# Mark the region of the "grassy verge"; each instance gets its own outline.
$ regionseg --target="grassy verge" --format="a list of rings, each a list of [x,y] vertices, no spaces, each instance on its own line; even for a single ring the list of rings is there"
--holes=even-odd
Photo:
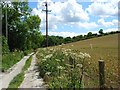
[[[23,52],[10,52],[10,53],[2,55],[2,72],[5,72],[7,70],[19,61],[21,60],[24,55]]]
[[[1,69],[2,67],[2,72],[4,72],[8,70],[10,68],[15,64],[20,61],[23,57],[24,56],[25,56],[31,53],[33,50],[27,50],[23,52],[16,52],[18,51],[12,52],[8,52],[10,53],[4,54],[2,56],[2,64]]]
[[[40,76],[43,77],[44,81],[48,84],[48,88],[50,89],[57,88],[55,89],[60,88],[71,88],[71,89],[75,88],[79,88],[80,89],[84,87],[82,87],[82,83],[83,71],[85,67],[86,69],[86,63],[83,63],[87,60],[88,61],[90,57],[89,54],[85,53],[79,52],[79,54],[75,53],[77,52],[71,49],[57,48],[43,48],[45,49],[40,49],[36,56],[37,56],[37,62],[40,72]]]
[[[8,87],[8,89],[13,88],[18,88],[24,79],[24,75],[26,70],[30,67],[32,59],[32,56],[30,56],[30,57],[26,62],[23,68],[21,73],[20,73],[15,77],[14,78],[10,83]]]

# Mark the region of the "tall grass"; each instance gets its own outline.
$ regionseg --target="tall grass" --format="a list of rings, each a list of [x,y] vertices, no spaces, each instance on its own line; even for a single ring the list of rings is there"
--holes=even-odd
[[[23,52],[11,52],[7,54],[3,54],[2,57],[2,66],[1,69],[2,67],[2,72],[5,72],[7,70],[19,61],[21,60],[24,55]]]
[[[3,54],[2,57],[2,65],[1,67],[2,69],[1,68],[2,72],[4,72],[8,70],[10,68],[15,64],[20,61],[23,57],[24,56],[25,56],[31,53],[32,52],[34,51],[32,50],[25,50],[27,51],[23,51],[17,52],[19,51],[10,52],[6,54]]]

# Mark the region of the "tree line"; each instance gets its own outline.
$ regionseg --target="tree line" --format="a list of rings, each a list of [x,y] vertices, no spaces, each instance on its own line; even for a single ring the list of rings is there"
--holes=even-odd
[[[48,46],[52,46],[64,44],[70,43],[83,40],[89,39],[102,36],[113,34],[120,33],[120,31],[113,31],[104,33],[103,30],[104,29],[100,29],[98,32],[98,34],[96,33],[88,32],[87,35],[80,35],[72,37],[65,37],[65,38],[61,36],[48,36]],[[44,35],[44,39],[41,45],[43,46],[41,47],[45,47],[46,45],[46,40]]]

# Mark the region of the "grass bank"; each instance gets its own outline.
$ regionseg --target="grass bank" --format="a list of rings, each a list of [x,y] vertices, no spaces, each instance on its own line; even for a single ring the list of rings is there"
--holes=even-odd
[[[2,72],[4,72],[10,68],[11,67],[18,62],[23,58],[24,54],[23,52],[10,52],[10,53],[2,55]]]
[[[25,50],[27,51],[22,52],[24,51],[17,52],[19,51],[12,52],[6,53],[8,54],[3,54],[2,57],[2,63],[1,68],[2,72],[4,72],[8,70],[10,68],[15,64],[20,61],[23,57],[31,53],[33,50]]]

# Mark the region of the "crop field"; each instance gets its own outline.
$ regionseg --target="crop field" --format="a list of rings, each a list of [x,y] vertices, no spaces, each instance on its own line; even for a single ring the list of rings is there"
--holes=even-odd
[[[90,39],[72,43],[57,46],[53,47],[50,47],[46,49],[41,49],[37,50],[39,51],[37,55],[38,60],[38,65],[39,65],[41,69],[39,69],[44,71],[45,72],[41,75],[44,77],[47,74],[50,74],[50,78],[49,75],[47,75],[47,77],[49,83],[49,87],[53,87],[58,85],[58,87],[64,87],[68,86],[72,87],[73,84],[73,87],[75,83],[75,87],[79,87],[80,82],[81,82],[80,77],[83,74],[79,74],[83,71],[79,71],[79,67],[76,67],[82,65],[84,73],[82,81],[82,83],[80,86],[86,88],[94,88],[99,87],[99,79],[98,60],[104,60],[105,64],[105,86],[110,87],[114,87],[112,88],[118,87],[118,77],[119,79],[118,72],[118,34],[113,34],[115,35],[111,35],[95,38]],[[63,78],[64,76],[64,79],[60,79],[61,80],[66,81],[70,81],[68,82],[67,82],[66,86],[63,86],[64,84],[62,85],[62,81],[59,82],[59,79],[59,78]],[[73,63],[72,64],[68,61],[71,60],[70,57],[74,59],[72,60],[76,60],[72,62],[76,62],[75,64]],[[73,65],[74,68],[71,68],[68,70],[67,64],[68,65]],[[76,78],[76,82],[73,81],[69,78]],[[59,70],[60,68],[62,69],[61,73],[59,76]],[[68,77],[67,75],[71,74],[69,73],[73,73],[72,76]],[[82,55],[84,56],[85,60],[81,59]],[[72,69],[72,71],[68,72],[64,72],[70,70]],[[48,55],[48,61],[45,57],[47,57]],[[50,53],[52,55],[49,57]],[[69,51],[70,48],[71,54]],[[49,66],[44,66],[44,65],[48,65]],[[52,69],[50,68],[53,68],[54,67],[53,71]],[[58,72],[58,73],[54,74],[56,72]],[[66,56],[67,53],[68,56]],[[43,61],[44,63],[44,64],[42,63]],[[47,68],[50,67],[49,69]],[[47,62],[45,61],[47,60]],[[58,70],[57,68],[58,66]],[[51,72],[55,72],[53,73]],[[59,86],[60,84],[61,86]],[[66,54],[65,53],[66,51]],[[58,62],[60,63],[57,63]],[[41,68],[42,67],[44,68]]]

